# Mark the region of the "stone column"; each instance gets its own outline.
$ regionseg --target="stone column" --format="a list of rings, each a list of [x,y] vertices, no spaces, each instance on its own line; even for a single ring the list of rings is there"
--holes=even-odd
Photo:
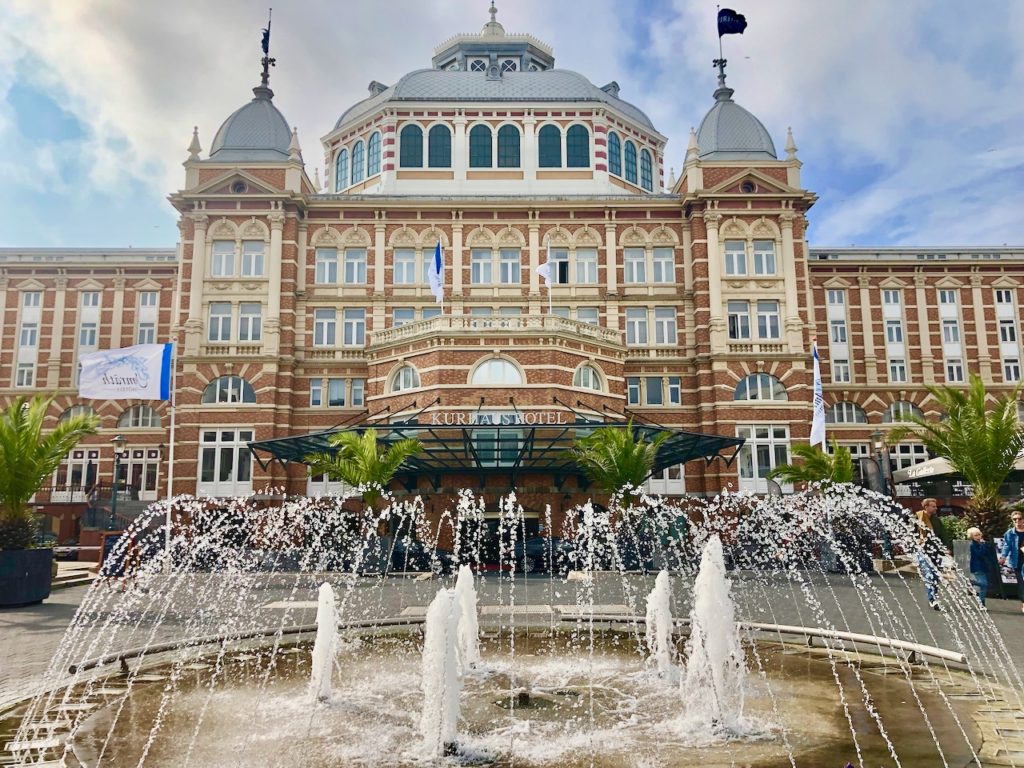
[[[703,215],[707,234],[708,291],[710,307],[709,334],[712,353],[725,353],[727,349],[727,341],[726,324],[723,312],[721,251],[719,237],[719,223],[722,215],[714,211],[705,211]]]
[[[451,289],[453,301],[457,295],[460,302],[463,289],[463,228],[461,211],[453,211],[452,240]]]
[[[8,295],[9,279],[0,269],[0,340],[4,339]],[[16,362],[13,364],[16,366]]]
[[[983,278],[980,274],[971,274],[970,279],[972,294],[972,310],[976,331],[979,374],[986,384],[994,384],[992,361],[989,345],[988,330],[984,317]],[[964,329],[961,333],[962,362],[965,370],[969,370]]]
[[[864,361],[866,384],[879,384],[874,338],[874,330],[872,326],[872,318],[869,287],[870,281],[867,276],[860,276],[858,280],[860,292],[860,314],[861,326],[864,342]],[[851,345],[852,349],[852,338],[850,338]]]
[[[537,314],[540,309],[540,277],[536,271],[540,264],[540,239],[539,230],[540,226],[537,211],[529,211],[530,219],[528,225],[528,252],[529,292],[531,299],[531,314]]]
[[[923,382],[927,385],[935,384],[934,365],[932,350],[931,328],[928,318],[928,306],[926,296],[927,281],[924,275],[917,273],[914,277],[915,296],[920,343],[919,342]]]
[[[267,316],[263,324],[264,334],[264,350],[269,355],[279,355],[280,344],[281,283],[283,250],[283,228],[286,216],[283,210],[277,209],[268,213],[268,220],[271,228],[268,278],[269,279],[268,294]]]
[[[780,217],[780,224],[782,236],[782,256],[786,303],[785,318],[786,337],[790,352],[796,353],[802,351],[801,320],[798,309],[799,305],[795,264],[796,260],[793,233],[793,224],[797,215],[790,211],[786,211]]]
[[[298,292],[304,292],[306,288],[306,267],[308,259],[308,227],[306,223],[300,223],[298,226],[298,234],[296,264],[295,289]]]
[[[523,153],[521,159],[521,164],[528,190],[532,187],[532,183],[536,181],[537,166],[538,162],[536,135],[536,120],[532,115],[532,109],[527,115],[523,123]]]
[[[62,275],[55,280],[56,289],[53,313],[53,322],[51,327],[50,348],[46,365],[46,388],[52,391],[58,389],[60,385],[60,370],[61,366],[60,355],[63,344],[65,318],[66,294],[68,279]],[[76,347],[78,343],[72,342],[72,350]],[[43,326],[40,322],[40,331]],[[101,293],[101,306],[102,304],[102,291]]]
[[[385,286],[385,276],[386,268],[385,264],[386,232],[386,224],[383,218],[386,212],[382,211],[376,211],[374,249],[374,293],[383,293]]]
[[[453,121],[454,131],[452,164],[455,182],[465,182],[467,177],[468,155],[467,134],[466,129],[467,121],[460,109]]]
[[[606,287],[609,294],[617,294],[617,225],[614,220],[613,214],[609,213],[605,225],[605,233],[606,235],[605,246]]]
[[[126,282],[125,277],[116,277],[113,282],[114,290],[113,313],[111,332],[110,348],[118,348],[129,345],[134,344],[136,340],[133,333],[133,338],[129,341],[127,345],[123,343],[123,338],[124,294]],[[136,312],[136,329],[138,326],[138,318]],[[102,348],[102,341],[99,346]]]
[[[198,355],[204,326],[202,311],[203,289],[206,269],[207,253],[206,235],[209,217],[204,213],[198,212],[187,215],[193,223],[191,275],[189,286],[189,305],[188,318],[185,323],[185,355]]]

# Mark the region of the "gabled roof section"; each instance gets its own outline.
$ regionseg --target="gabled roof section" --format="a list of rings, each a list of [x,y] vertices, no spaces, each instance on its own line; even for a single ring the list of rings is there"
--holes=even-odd
[[[746,195],[773,194],[800,195],[804,194],[803,190],[794,188],[776,178],[769,176],[754,169],[743,169],[711,188],[701,191],[705,194],[742,194]],[[740,187],[744,181],[752,181],[755,185],[755,192],[744,192]]]
[[[248,195],[271,194],[280,194],[282,190],[276,189],[270,186],[264,181],[243,170],[237,169],[226,170],[224,174],[209,180],[200,185],[194,189],[188,190],[188,195],[207,194],[241,194]],[[243,193],[234,192],[231,188],[237,180],[246,183],[247,190]]]

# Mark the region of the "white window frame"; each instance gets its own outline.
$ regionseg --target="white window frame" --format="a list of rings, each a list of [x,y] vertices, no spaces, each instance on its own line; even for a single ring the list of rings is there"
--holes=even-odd
[[[886,340],[887,344],[903,344],[903,330],[902,321],[898,320],[886,320],[885,324],[886,332]]]
[[[210,278],[233,278],[235,274],[235,266],[236,244],[234,240],[214,240],[211,245]]]
[[[774,240],[761,240],[755,239],[753,242],[753,252],[754,274],[761,276],[771,276],[777,274],[777,264],[775,244]]]
[[[999,321],[999,337],[1001,343],[1016,343],[1018,338],[1017,325],[1016,321],[1009,319],[1003,319]]]
[[[623,250],[623,283],[630,285],[646,284],[646,249],[631,247]]]
[[[313,329],[313,347],[335,347],[337,343],[337,311],[333,308],[321,308],[313,309],[314,324]]]
[[[629,345],[639,345],[646,346],[648,343],[648,313],[646,308],[626,307],[625,312],[626,336],[626,343]]]
[[[520,249],[499,249],[499,283],[503,285],[519,285],[522,281],[521,271],[522,259],[522,254]]]
[[[493,285],[493,250],[475,248],[470,250],[470,285]]]
[[[239,304],[238,341],[253,343],[262,341],[262,304],[257,302],[244,302]]]
[[[367,250],[364,248],[347,248],[344,252],[344,261],[343,268],[345,285],[365,285],[367,281]]]
[[[262,240],[242,240],[241,267],[241,276],[251,278],[259,278],[263,277],[265,273],[266,251],[266,243]]]
[[[673,345],[677,344],[677,313],[675,307],[654,307],[655,344],[662,345]]]
[[[419,260],[415,249],[400,248],[393,251],[393,284],[398,285],[415,285],[417,281],[416,278],[416,266]]]
[[[830,342],[834,344],[844,344],[848,343],[848,339],[847,326],[845,320],[831,320],[829,324],[830,332]]]
[[[846,293],[845,289],[827,289],[827,304],[833,306],[845,306],[845,301]]]
[[[652,255],[652,282],[656,284],[673,284],[676,282],[675,249],[671,247],[654,247]]]
[[[959,358],[948,358],[945,362],[946,381],[949,383],[963,383],[965,379],[963,361]]]
[[[756,304],[758,339],[777,340],[781,338],[781,311],[780,302],[776,300],[758,300]],[[768,307],[773,304],[773,308]]]
[[[154,344],[156,340],[156,324],[152,322],[139,322],[137,330],[137,344]]]
[[[1021,367],[1019,358],[1009,358],[1003,360],[1003,372],[1004,380],[1008,383],[1018,383],[1021,379]]]
[[[19,388],[30,388],[34,386],[35,382],[35,375],[36,363],[24,363],[20,362],[16,364],[15,381],[14,387]]]
[[[736,435],[745,439],[737,460],[738,490],[764,494],[768,492],[767,474],[776,467],[790,462],[790,439],[788,426],[775,424],[738,424],[736,428]],[[791,486],[783,485],[784,491],[792,491]]]
[[[365,346],[366,322],[366,316],[365,309],[361,308],[347,308],[343,310],[343,346]]]
[[[232,306],[230,302],[211,302],[208,307],[208,341],[212,343],[229,343],[232,339]]]
[[[751,339],[751,326],[750,305],[748,301],[728,301],[727,306],[728,328],[728,336],[730,340],[742,341]]]
[[[851,383],[851,373],[850,364],[848,359],[837,359],[831,361],[832,378],[832,382],[837,384],[842,383]]]
[[[576,271],[576,283],[580,285],[593,285],[598,283],[598,258],[597,249],[578,249],[575,251]]]
[[[315,252],[315,262],[314,283],[320,285],[336,285],[338,282],[338,252],[336,248],[317,248]]]
[[[888,361],[889,375],[890,383],[907,383],[908,379],[907,374],[907,368],[905,359],[899,358],[893,358]]]
[[[942,339],[944,344],[956,344],[960,343],[961,337],[959,323],[956,319],[944,319],[942,322]]]
[[[724,247],[724,274],[728,276],[746,277],[748,272],[746,240],[725,240]]]

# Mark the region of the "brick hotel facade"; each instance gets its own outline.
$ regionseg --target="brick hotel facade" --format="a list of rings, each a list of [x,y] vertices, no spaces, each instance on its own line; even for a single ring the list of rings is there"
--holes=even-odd
[[[480,34],[457,36],[437,47],[431,68],[409,73],[390,87],[372,81],[367,98],[347,110],[322,140],[326,188],[308,175],[299,140],[277,108],[266,81],[222,124],[205,158],[197,133],[189,146],[183,187],[169,197],[180,214],[177,250],[0,249],[0,401],[40,391],[57,393],[52,416],[90,408],[102,417],[102,432],[72,453],[41,502],[80,504],[90,483],[113,477],[112,436],[128,437],[125,477],[145,501],[167,495],[169,427],[167,404],[83,401],[76,394],[76,361],[83,352],[172,339],[177,342],[177,434],[173,492],[233,496],[272,486],[301,495],[339,490],[298,463],[254,463],[247,445],[348,424],[474,424],[477,459],[493,469],[485,479],[453,467],[443,482],[424,476],[404,490],[482,486],[493,496],[514,485],[529,514],[551,503],[556,513],[592,494],[577,479],[508,470],[530,427],[613,417],[746,440],[735,463],[694,461],[660,470],[648,483],[655,492],[711,494],[727,486],[765,492],[764,474],[810,434],[810,340],[819,339],[831,436],[867,456],[872,436],[912,412],[932,413],[923,385],[963,382],[975,371],[997,392],[1020,380],[1024,248],[809,249],[804,233],[815,195],[801,186],[801,163],[791,134],[781,159],[765,126],[737,103],[722,77],[709,110],[686,148],[679,179],[665,177],[665,139],[641,110],[621,99],[615,82],[599,88],[575,73],[555,68],[552,49],[529,35],[509,35],[493,17]],[[446,265],[444,313],[427,287],[426,268],[439,241]],[[890,446],[896,468],[928,458],[921,445]],[[545,288],[536,267],[551,260],[555,283]],[[490,423],[521,424],[520,432],[487,433]]]

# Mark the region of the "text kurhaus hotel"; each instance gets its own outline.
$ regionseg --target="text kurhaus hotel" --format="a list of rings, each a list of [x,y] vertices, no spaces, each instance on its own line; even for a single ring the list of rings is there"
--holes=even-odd
[[[109,482],[113,471],[110,438],[119,432],[128,438],[127,480],[148,500],[167,494],[167,404],[79,400],[75,362],[83,352],[172,339],[178,343],[175,492],[234,496],[273,485],[301,495],[337,491],[297,462],[258,464],[246,444],[260,441],[259,458],[296,458],[313,443],[300,437],[327,429],[378,425],[384,434],[417,434],[432,448],[398,492],[475,487],[495,496],[513,486],[529,515],[550,503],[556,514],[590,494],[558,456],[579,422],[624,420],[681,429],[672,458],[692,460],[659,468],[648,484],[656,492],[707,494],[728,486],[764,492],[766,470],[788,458],[790,443],[808,439],[811,389],[810,343],[818,337],[831,436],[867,455],[871,433],[929,406],[923,384],[963,381],[974,370],[996,391],[1020,380],[1024,248],[918,249],[808,249],[804,235],[815,194],[802,188],[796,145],[788,135],[781,158],[765,126],[736,103],[722,78],[708,112],[685,150],[679,179],[666,178],[665,140],[642,111],[621,98],[616,82],[599,88],[575,72],[555,69],[552,49],[532,36],[507,34],[494,17],[479,34],[459,35],[438,46],[430,68],[411,72],[390,86],[372,81],[368,97],[346,110],[322,140],[327,189],[310,179],[297,141],[265,81],[220,127],[205,157],[194,135],[181,189],[169,197],[180,214],[177,250],[0,249],[0,400],[38,391],[57,392],[52,415],[92,408],[102,417],[102,433],[76,449],[54,481],[53,501],[76,501],[95,478]],[[427,287],[426,266],[439,240],[445,256],[444,314]],[[904,444],[890,448],[899,467],[928,458],[920,445]],[[550,296],[536,269],[549,258],[554,266]],[[735,440],[746,439],[735,463],[727,465]]]

